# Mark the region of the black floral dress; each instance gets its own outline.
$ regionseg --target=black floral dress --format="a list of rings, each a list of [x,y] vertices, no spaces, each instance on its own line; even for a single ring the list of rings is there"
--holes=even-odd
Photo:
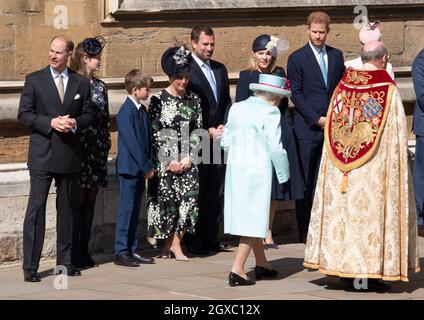
[[[94,78],[90,82],[92,102],[92,107],[95,111],[95,117],[92,124],[87,128],[82,131],[80,136],[82,160],[82,168],[80,174],[79,184],[80,188],[90,188],[94,186],[103,187],[107,187],[107,163],[108,153],[111,146],[109,113],[107,89],[105,83],[98,79]]]
[[[197,165],[193,163],[189,170],[180,174],[172,173],[168,168],[168,163],[173,159],[179,160],[194,152],[193,148],[198,147],[201,140],[199,135],[190,134],[195,130],[202,128],[202,121],[200,99],[195,93],[188,92],[182,97],[176,97],[163,90],[151,98],[149,113],[152,129],[152,143],[155,169],[157,172],[153,178],[148,181],[147,213],[148,217],[149,235],[159,239],[167,239],[171,233],[181,234],[185,232],[194,233],[198,215],[199,175]]]

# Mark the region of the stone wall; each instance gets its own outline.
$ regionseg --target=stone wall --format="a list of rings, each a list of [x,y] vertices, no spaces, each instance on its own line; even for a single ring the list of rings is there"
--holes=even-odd
[[[194,24],[209,24],[215,29],[216,39],[215,59],[224,63],[230,72],[232,96],[239,71],[247,66],[252,40],[261,33],[268,33],[278,36],[285,35],[290,43],[290,50],[279,58],[278,63],[285,67],[289,54],[307,42],[305,26],[306,16],[312,9],[323,8],[332,16],[332,25],[328,40],[329,44],[343,50],[346,58],[356,57],[359,51],[358,33],[353,24],[355,18],[354,7],[362,1],[325,0],[320,2],[309,0],[246,0],[212,1],[208,0],[176,1],[179,5],[172,6],[173,1],[111,0],[0,0],[0,262],[18,260],[22,255],[22,225],[28,194],[28,173],[25,169],[25,165],[28,142],[28,129],[17,124],[16,119],[19,96],[25,75],[47,65],[47,52],[50,39],[55,35],[63,33],[70,36],[76,43],[88,36],[103,35],[107,42],[103,56],[103,66],[99,74],[108,83],[112,121],[112,131],[113,143],[111,155],[116,153],[116,129],[114,117],[125,96],[122,77],[132,68],[142,68],[155,77],[155,91],[163,88],[167,83],[159,64],[162,52],[176,41],[189,43],[190,31]],[[424,45],[424,29],[423,2],[414,0],[404,1],[377,0],[367,7],[371,20],[380,19],[383,25],[383,40],[389,48],[405,107],[409,128],[415,98],[410,77],[410,66],[415,56]],[[97,253],[110,253],[112,248],[115,216],[117,207],[118,187],[113,160],[110,164],[110,186],[99,193],[93,230],[92,250]],[[55,253],[55,194],[52,188],[47,210],[47,226],[44,257],[52,257]],[[296,234],[292,203],[281,204],[290,210],[276,217],[277,236],[292,236]]]
[[[261,0],[239,1],[196,1],[198,10],[193,10],[193,2],[185,1],[176,6],[171,6],[169,1],[150,1],[134,0],[130,1],[98,0],[25,0],[9,1],[1,0],[0,6],[0,163],[25,162],[29,131],[16,123],[16,117],[19,95],[25,75],[47,65],[47,50],[50,39],[58,33],[65,33],[77,42],[88,36],[103,35],[107,42],[103,56],[103,66],[98,76],[106,79],[120,78],[121,83],[111,82],[117,98],[113,108],[118,108],[125,94],[122,84],[122,77],[132,68],[142,68],[156,77],[164,76],[160,66],[161,53],[176,41],[189,43],[190,31],[193,24],[206,23],[214,27],[217,42],[214,58],[226,64],[235,85],[239,71],[247,66],[252,39],[262,33],[286,36],[290,43],[290,50],[279,57],[278,63],[285,67],[289,54],[307,42],[305,23],[307,14],[313,9],[322,8],[328,11],[333,21],[327,43],[343,50],[346,58],[353,58],[359,53],[358,33],[353,24],[355,18],[354,7],[359,1],[347,1],[328,0],[317,3],[312,1],[265,1]],[[420,1],[390,1],[380,0],[367,7],[371,19],[380,19],[383,24],[383,39],[391,53],[391,62],[397,69],[408,68],[419,50],[424,47],[424,16],[419,14],[424,8]],[[409,73],[403,77],[403,87],[407,90],[406,111],[410,125],[414,100]],[[166,86],[166,80],[161,81],[156,87]]]
[[[305,29],[306,16],[313,9],[325,9],[331,16],[333,21],[327,43],[343,50],[347,58],[356,56],[359,51],[358,32],[353,23],[357,15],[354,11],[354,4],[361,1],[320,1],[319,4],[313,1],[229,1],[220,2],[203,0],[204,5],[214,2],[218,8],[201,9],[198,1],[189,1],[179,2],[188,7],[192,6],[192,10],[171,10],[170,1],[166,1],[166,10],[163,1],[121,1],[121,10],[107,10],[110,0],[19,0],[11,1],[1,0],[0,5],[0,80],[23,80],[25,75],[46,65],[46,58],[49,40],[58,33],[68,34],[76,43],[87,36],[102,35],[108,40],[103,56],[104,62],[100,77],[123,77],[131,68],[142,67],[153,75],[163,75],[159,65],[161,53],[176,40],[189,43],[189,34],[192,26],[199,23],[205,23],[214,27],[217,43],[214,58],[226,64],[230,72],[237,72],[246,67],[252,40],[258,35],[264,33],[287,36],[291,46],[288,52],[279,58],[279,64],[285,66],[289,54],[307,42],[307,35]],[[424,47],[424,39],[421,35],[424,29],[424,17],[421,13],[424,7],[423,1],[386,1],[382,0],[368,6],[368,13],[371,20],[378,19],[383,22],[383,39],[391,53],[392,64],[396,67],[410,66],[413,59],[420,49]],[[139,8],[150,8],[144,12]]]

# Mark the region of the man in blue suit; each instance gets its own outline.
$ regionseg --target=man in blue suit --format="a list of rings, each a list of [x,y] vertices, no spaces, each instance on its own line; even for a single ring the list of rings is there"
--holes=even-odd
[[[424,191],[424,50],[422,50],[415,59],[412,66],[412,76],[414,88],[416,96],[416,102],[413,119],[413,131],[416,136],[416,141],[415,156],[413,174],[414,185],[416,201],[417,216],[423,217]]]
[[[115,255],[114,264],[129,267],[137,267],[141,263],[154,263],[154,259],[142,256],[136,253],[138,241],[138,224],[140,212],[140,207],[145,185],[145,179],[153,178],[154,172],[152,158],[149,116],[145,107],[140,101],[148,99],[152,78],[140,70],[132,70],[125,76],[125,86],[129,95],[117,114],[118,138],[117,171],[120,187],[120,197],[116,225],[115,247],[114,251]]]
[[[185,236],[188,251],[195,254],[211,254],[226,248],[225,246],[217,241],[217,237],[223,209],[225,172],[224,155],[220,148],[218,138],[222,135],[226,116],[231,105],[229,86],[228,71],[223,64],[211,59],[215,44],[215,38],[213,30],[207,26],[195,26],[191,32],[192,53],[193,59],[190,70],[188,90],[198,94],[201,100],[203,128],[209,131],[210,139],[210,164],[205,163],[199,164],[199,218],[196,228],[196,238]]]
[[[307,29],[309,41],[305,46],[292,53],[289,58],[287,70],[292,92],[291,99],[295,106],[294,121],[294,128],[298,145],[302,167],[306,182],[306,190],[304,199],[296,201],[296,213],[300,242],[306,243],[306,238],[319,166],[322,153],[324,128],[328,106],[334,90],[345,72],[343,55],[341,51],[325,44],[330,28],[330,18],[324,11],[314,11],[307,18]]]

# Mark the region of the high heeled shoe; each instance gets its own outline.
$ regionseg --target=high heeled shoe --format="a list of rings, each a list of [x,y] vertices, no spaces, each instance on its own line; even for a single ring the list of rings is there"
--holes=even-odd
[[[237,273],[230,272],[229,275],[228,279],[229,281],[229,285],[230,287],[239,286],[254,285],[255,283],[255,281],[249,278],[245,279],[236,274]]]
[[[171,254],[169,250],[168,252],[163,251],[162,252],[158,257],[160,257],[162,259],[167,259],[171,258]]]
[[[279,275],[279,273],[277,270],[273,269],[268,269],[264,267],[258,266],[256,266],[255,269],[255,276],[256,280],[260,280],[263,278],[273,278]]]
[[[169,240],[170,239],[166,239],[162,249],[162,254],[161,252],[160,258],[165,259],[171,258],[171,254],[170,250],[171,244]]]
[[[170,251],[169,257],[171,258],[175,258],[176,261],[179,261],[188,262],[190,259],[186,256],[184,254],[180,255],[176,255],[172,249],[170,249],[169,253]]]

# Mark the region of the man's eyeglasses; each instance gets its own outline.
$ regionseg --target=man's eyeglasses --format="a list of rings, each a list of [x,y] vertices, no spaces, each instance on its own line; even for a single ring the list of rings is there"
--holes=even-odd
[[[97,36],[99,37],[91,38],[86,38],[82,43],[82,47],[83,49],[88,55],[93,56],[99,55],[102,51],[105,45],[105,41],[103,37]]]

